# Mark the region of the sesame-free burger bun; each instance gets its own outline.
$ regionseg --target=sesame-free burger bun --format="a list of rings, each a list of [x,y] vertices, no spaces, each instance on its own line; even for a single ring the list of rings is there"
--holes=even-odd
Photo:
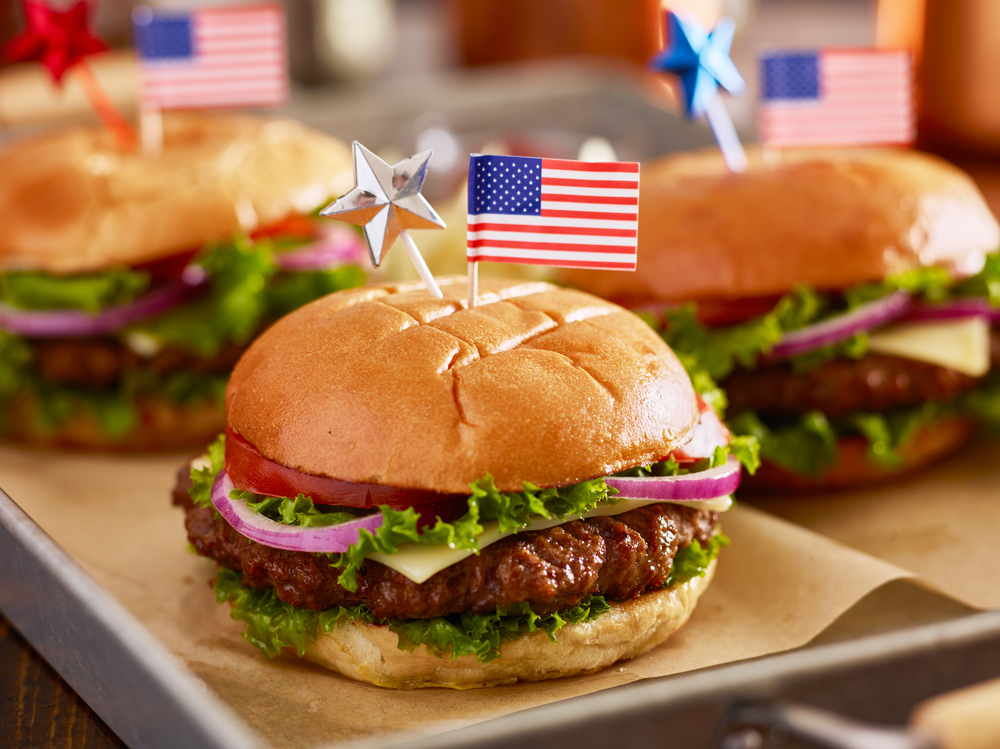
[[[557,642],[551,642],[545,632],[537,631],[503,643],[498,659],[480,664],[474,655],[445,659],[428,652],[423,644],[411,653],[397,647],[397,635],[384,626],[340,619],[330,632],[321,632],[305,653],[305,658],[353,679],[379,686],[406,689],[429,687],[472,688],[542,680],[595,672],[619,660],[637,657],[663,642],[686,622],[714,575],[716,564],[713,560],[703,576],[622,602],[611,601],[609,611],[588,622],[567,624],[559,630]]]
[[[434,299],[421,284],[375,286],[340,292],[316,301],[281,319],[252,344],[235,368],[225,396],[228,425],[270,460],[307,473],[348,481],[452,493],[468,493],[470,483],[490,473],[501,491],[520,491],[525,480],[542,487],[570,484],[659,460],[687,440],[699,415],[694,392],[682,365],[658,335],[634,314],[590,295],[545,284],[492,279],[481,282],[479,307],[465,309],[466,278],[439,278],[445,299]]]
[[[168,113],[163,116],[163,152],[156,156],[145,156],[140,150],[120,151],[107,131],[99,126],[62,129],[23,139],[0,152],[0,216],[4,217],[0,240],[0,270],[23,269],[62,273],[98,272],[110,265],[134,265],[201,247],[205,242],[227,239],[240,230],[249,231],[278,221],[293,212],[306,213],[351,187],[352,161],[348,145],[293,121],[240,114]]]
[[[767,161],[759,149],[751,149],[746,172],[730,173],[717,150],[674,155],[644,166],[639,204],[638,264],[636,273],[568,269],[560,272],[562,279],[580,288],[631,307],[642,303],[759,297],[783,294],[801,283],[826,291],[880,280],[889,274],[928,265],[944,265],[963,275],[979,271],[985,255],[1000,245],[1000,229],[975,184],[963,171],[934,156],[903,149],[788,149]]]

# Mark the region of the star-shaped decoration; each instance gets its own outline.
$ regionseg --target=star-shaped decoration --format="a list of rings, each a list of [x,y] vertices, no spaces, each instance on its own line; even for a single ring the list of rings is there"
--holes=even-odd
[[[51,8],[40,0],[24,0],[23,5],[26,21],[26,28],[20,35],[4,45],[0,52],[5,60],[10,62],[39,61],[49,70],[55,81],[60,82],[66,70],[88,55],[104,51],[109,47],[91,33],[88,24],[90,5],[86,0],[81,0],[71,7],[62,11]]]
[[[734,96],[745,92],[745,83],[729,55],[735,30],[735,22],[729,17],[722,17],[710,34],[693,16],[667,12],[666,17],[666,36],[668,43],[665,49],[650,61],[651,68],[658,71],[674,73],[680,78],[684,94],[685,111],[688,117],[697,118],[703,116],[721,86]]]
[[[432,151],[426,151],[392,165],[388,164],[355,140],[353,146],[356,187],[321,211],[320,215],[362,226],[372,263],[377,268],[393,244],[402,232],[409,229],[444,228],[445,223],[420,193]]]

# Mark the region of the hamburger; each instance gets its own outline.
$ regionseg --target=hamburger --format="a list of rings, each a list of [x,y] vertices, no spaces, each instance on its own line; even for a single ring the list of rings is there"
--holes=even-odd
[[[58,130],[13,142],[0,155],[0,437],[19,443],[40,446],[119,450],[151,450],[205,445],[224,425],[222,398],[227,374],[250,339],[273,319],[328,292],[365,282],[356,260],[364,247],[353,230],[320,224],[312,213],[352,182],[352,159],[347,145],[291,121],[236,114],[177,114],[164,117],[164,148],[158,157],[120,151],[106,131],[97,127]]]
[[[746,172],[731,174],[716,151],[671,156],[645,168],[639,207],[642,228],[636,274],[567,270],[561,278],[573,285],[644,312],[686,365],[698,391],[726,412],[732,430],[759,437],[763,462],[755,484],[796,488],[851,485],[915,469],[960,447],[977,420],[1000,424],[1000,383],[993,370],[1000,352],[997,324],[1000,301],[1000,230],[971,178],[953,166],[929,155],[903,150],[800,150],[783,151],[777,161],[752,151]]]
[[[244,637],[271,658],[286,649],[353,679],[387,687],[477,687],[591,672],[658,645],[685,622],[712,576],[718,549],[727,543],[717,523],[740,476],[739,457],[752,462],[750,444],[733,441],[713,412],[700,404],[683,367],[662,340],[636,315],[592,296],[542,283],[483,280],[478,307],[465,308],[465,278],[439,278],[444,299],[434,299],[421,284],[375,286],[331,294],[281,319],[253,343],[235,368],[226,393],[227,428],[209,451],[180,472],[173,502],[185,508],[188,539],[198,553],[217,562],[216,595],[245,626]]]

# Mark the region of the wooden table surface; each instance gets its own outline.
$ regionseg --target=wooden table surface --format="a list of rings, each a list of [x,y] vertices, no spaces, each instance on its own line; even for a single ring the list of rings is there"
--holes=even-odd
[[[6,619],[0,616],[0,747],[7,749],[36,749],[40,747],[58,747],[68,749],[122,749],[126,746],[62,679],[9,624]]]

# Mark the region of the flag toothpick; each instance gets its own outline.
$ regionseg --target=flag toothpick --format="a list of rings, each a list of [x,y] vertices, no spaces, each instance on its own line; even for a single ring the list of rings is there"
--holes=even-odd
[[[468,262],[468,302],[467,307],[471,309],[478,306],[478,261]]]
[[[759,141],[768,149],[816,145],[910,145],[915,139],[915,104],[912,54],[905,50],[859,48],[855,49],[771,50],[760,55],[761,91],[757,112]]]
[[[274,2],[178,10],[162,10],[140,5],[132,13],[133,38],[138,58],[142,108],[158,110],[280,106],[287,101],[289,89],[284,9]]]
[[[731,17],[722,17],[710,34],[691,14],[669,12],[665,13],[667,46],[649,62],[654,70],[676,74],[680,80],[686,116],[693,119],[705,116],[729,168],[735,172],[743,171],[747,164],[747,158],[726,106],[718,94],[720,87],[734,95],[745,93],[745,82],[730,58],[730,51],[735,31],[735,23]]]
[[[162,113],[157,107],[141,106],[140,111],[140,131],[142,154],[150,159],[160,155],[163,149],[163,126]]]
[[[378,268],[397,238],[401,239],[418,273],[434,297],[444,297],[407,229],[445,228],[445,223],[420,193],[427,171],[427,165],[434,152],[426,151],[391,165],[387,163],[356,141],[353,145],[355,179],[356,187],[323,209],[319,215],[362,226],[372,265]]]
[[[470,158],[468,210],[467,257],[469,265],[469,307],[476,305],[478,262],[489,261],[550,266],[635,271],[637,257],[639,164],[627,162],[588,162],[543,158],[473,154]]]

